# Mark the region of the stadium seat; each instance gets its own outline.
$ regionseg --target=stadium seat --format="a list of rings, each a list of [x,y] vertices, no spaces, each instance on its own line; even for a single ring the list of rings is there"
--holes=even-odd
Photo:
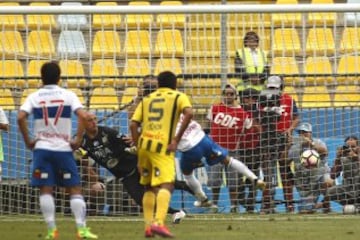
[[[326,84],[333,83],[333,77],[329,76],[316,76],[316,74],[332,74],[332,67],[328,57],[308,57],[306,60],[304,68],[304,73],[307,74],[313,74],[313,76],[309,76],[305,78],[305,81],[307,85],[321,85]]]
[[[17,56],[18,55],[23,56],[24,54],[24,46],[22,38],[20,32],[16,31],[0,31],[0,54],[2,58],[2,59],[7,58],[16,58]]]
[[[285,86],[284,91],[284,92],[292,97],[296,102],[297,104],[299,101],[299,99],[298,94],[295,88],[296,87],[290,86]]]
[[[24,16],[22,15],[13,15],[9,14],[11,15],[0,15],[0,28],[3,30],[7,29],[10,30],[23,30],[25,27],[25,23]],[[13,2],[4,2],[0,3],[0,8],[4,8],[7,6],[13,7],[16,6],[20,6],[19,2],[15,1],[11,1]]]
[[[134,101],[135,96],[137,96],[138,92],[138,88],[136,87],[126,87],[121,97],[120,108],[123,108],[129,104]]]
[[[157,17],[156,22],[158,27],[163,28],[169,28],[167,27],[176,28],[181,28],[181,29],[185,28],[185,15],[183,14],[158,14]],[[182,1],[163,1],[159,4],[162,5],[167,5],[174,6],[183,5]]]
[[[58,41],[58,56],[61,58],[69,59],[67,58],[73,58],[77,59],[85,57],[88,55],[88,51],[86,43],[82,32],[81,31],[73,30],[69,31],[65,30],[61,32]]]
[[[302,15],[299,13],[274,13],[270,16],[272,16],[272,24],[275,26],[280,26],[284,27],[285,26],[289,27],[290,26],[301,26],[302,20]],[[277,0],[276,3],[277,4],[298,4],[298,1],[296,0]]]
[[[360,39],[360,30],[356,27],[345,27],[343,32],[342,35],[340,43],[340,52],[344,54],[352,54],[360,51],[360,43],[359,45]]]
[[[0,90],[0,105],[2,109],[7,110],[14,110],[15,108],[15,102],[10,89],[3,88],[1,89]]]
[[[284,28],[280,29],[275,29],[272,44],[272,48],[271,48],[275,56],[295,56],[302,55],[302,50],[298,33],[296,29],[290,28]]]
[[[214,73],[220,74],[221,72],[221,59],[219,58],[209,58],[196,57],[192,58],[187,58],[184,62],[184,72],[186,73],[190,73],[194,74],[198,73],[205,74],[216,74]],[[227,66],[226,64],[228,71],[226,72],[233,73],[234,71],[234,59],[229,58],[227,61]]]
[[[156,65],[154,70],[154,74],[157,75],[160,73],[164,71],[171,71],[176,75],[182,74],[183,73],[181,65],[179,59],[173,58],[169,59],[161,58],[163,59],[159,59],[156,61]],[[178,78],[178,86],[182,86],[183,82],[183,80]]]
[[[119,81],[124,82],[125,87],[126,86],[140,86],[139,82],[141,82],[142,77],[150,74],[151,72],[148,59],[127,59],[125,65],[124,70],[122,74],[124,76],[139,76],[139,78],[130,78],[122,79]]]
[[[112,29],[114,30],[120,28],[121,26],[122,21],[121,16],[120,14],[94,14],[93,17],[93,21],[92,25],[94,29],[102,29],[100,30],[108,29]],[[97,1],[96,6],[116,6],[118,5],[117,2],[98,2]]]
[[[107,31],[97,31],[95,34],[93,41],[93,46],[92,50],[94,57],[99,58],[105,58],[110,57],[112,58],[119,57],[121,53],[121,44],[119,35],[117,31],[111,31],[105,30]]]
[[[358,67],[360,64],[360,56],[352,56],[344,55],[340,58],[337,69],[337,74],[340,74],[344,76],[337,76],[335,81],[339,84],[354,84],[359,83],[358,79],[360,74],[359,75]],[[349,76],[346,75],[349,74]]]
[[[28,53],[30,56],[37,57],[46,57],[50,58],[55,55],[55,48],[53,39],[50,31],[38,30],[40,31],[34,30],[29,33],[29,35],[27,41],[27,47]]]
[[[69,14],[66,14],[62,15],[58,15],[57,22],[59,26],[62,30],[78,30],[83,29],[88,27],[88,22],[87,18],[85,14],[73,14],[75,15]],[[64,2],[60,4],[63,6],[73,6],[75,7],[80,6],[83,4],[80,2]]]
[[[40,70],[42,65],[47,62],[49,62],[46,60],[30,60],[27,66],[27,76],[28,78],[27,83],[27,87],[30,88],[38,88],[42,85],[41,76]]]
[[[26,22],[27,20],[27,27],[31,30],[47,30],[56,28],[56,21],[54,15],[51,15],[39,14],[37,15],[27,15]],[[31,1],[30,6],[51,6],[51,4],[47,2],[32,2]]]
[[[81,89],[77,88],[66,88],[69,90],[75,93],[79,99],[81,103],[85,106],[86,106],[86,102]]]
[[[309,13],[308,16],[308,24],[311,26],[331,26],[335,24],[337,19],[337,14],[334,12],[329,12],[323,13],[318,12],[314,13]],[[312,0],[311,4],[334,4],[334,1],[332,0]]]
[[[88,84],[87,80],[83,78],[85,75],[82,63],[78,60],[60,60],[59,64],[61,69],[62,83],[63,86],[70,88],[83,88],[88,86]],[[78,77],[75,79],[76,78],[68,79],[66,78],[68,77]]]
[[[129,28],[144,29],[149,29],[153,23],[154,19],[153,15],[149,14],[128,14],[126,15],[125,16],[125,23],[128,29]],[[145,6],[149,6],[151,2],[147,1],[132,1],[127,5]]]
[[[219,29],[201,29],[197,30],[191,29],[187,34],[187,43],[185,51],[186,56],[193,57],[197,56],[208,57],[220,57],[220,48],[221,44],[220,40],[221,36]]]
[[[22,65],[20,61],[18,60],[1,60],[0,63],[0,77],[2,78],[6,78],[1,80],[1,87],[10,88],[21,88],[25,86],[24,73]]]
[[[293,74],[300,74],[299,69],[296,61],[294,57],[275,57],[272,62],[270,70],[270,74],[272,75]],[[298,77],[293,77],[289,76],[284,78],[285,84],[288,85],[299,85],[303,84],[303,81]]]
[[[330,28],[311,28],[309,31],[307,38],[306,45],[306,54],[312,56],[330,56],[334,55],[335,51],[335,44],[332,31]]]
[[[149,57],[149,56],[151,52],[151,39],[149,31],[145,30],[131,30],[126,33],[126,37],[124,45],[124,54],[129,57],[138,57],[136,58],[145,57]]]
[[[158,57],[183,57],[184,53],[184,50],[182,36],[181,31],[176,29],[172,30],[166,29],[165,30],[161,30],[158,32],[154,50],[153,54]]]
[[[255,29],[263,27],[265,28],[270,27],[271,23],[271,15],[266,13],[235,13],[237,14],[232,13],[228,15],[228,24],[227,24],[229,28],[242,29],[248,28],[253,29]]]
[[[117,95],[115,88],[111,87],[96,87],[98,88],[94,88],[90,99],[90,109],[110,109],[117,110],[119,107],[119,103]]]
[[[340,85],[335,88],[334,103],[334,107],[349,107],[360,106],[360,97],[359,90],[360,92],[359,86],[355,85]]]
[[[94,61],[93,62],[91,73],[92,79],[90,85],[90,86],[95,87],[106,87],[110,86],[113,87],[118,85],[118,81],[119,71],[116,62],[112,59],[98,59]]]
[[[304,89],[301,106],[303,107],[301,108],[310,108],[327,107],[331,107],[331,99],[328,91],[326,87],[324,86],[305,86]]]

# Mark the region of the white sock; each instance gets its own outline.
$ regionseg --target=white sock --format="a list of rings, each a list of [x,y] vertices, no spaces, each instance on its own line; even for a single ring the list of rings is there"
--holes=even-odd
[[[85,227],[86,225],[85,219],[86,213],[86,205],[84,199],[82,195],[72,195],[70,199],[70,206],[75,218],[76,224],[79,227]]]
[[[55,205],[53,196],[50,194],[42,194],[39,199],[41,212],[42,212],[44,219],[47,224],[49,229],[54,228],[56,227],[55,220]]]
[[[228,166],[228,168],[233,170],[239,173],[240,173],[250,179],[254,181],[254,180],[258,178],[245,164],[238,160],[232,157],[231,156]]]
[[[189,175],[184,175],[185,182],[186,182],[189,187],[194,193],[198,200],[203,201],[207,199],[207,197],[203,190],[202,191],[202,187],[198,179],[196,178],[195,177],[193,173]]]

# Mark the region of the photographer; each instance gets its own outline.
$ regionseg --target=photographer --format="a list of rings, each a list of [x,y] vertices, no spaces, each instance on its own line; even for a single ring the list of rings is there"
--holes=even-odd
[[[343,184],[334,186],[328,188],[325,195],[323,204],[324,212],[330,212],[330,201],[336,201],[343,205],[349,204],[353,204],[359,206],[360,186],[360,162],[359,158],[360,152],[360,148],[358,142],[358,138],[355,136],[349,136],[344,140],[344,145],[338,148],[334,165],[331,170],[331,177],[333,180],[338,177],[342,174],[343,178]]]

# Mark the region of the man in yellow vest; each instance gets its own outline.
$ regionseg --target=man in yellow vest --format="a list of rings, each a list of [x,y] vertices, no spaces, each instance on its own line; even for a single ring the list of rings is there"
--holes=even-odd
[[[240,80],[236,89],[240,92],[247,88],[253,88],[260,91],[264,88],[264,84],[265,80],[269,74],[269,68],[267,60],[267,53],[259,48],[259,37],[256,32],[251,31],[246,33],[243,44],[243,48],[237,50],[235,60],[235,72],[240,76]]]

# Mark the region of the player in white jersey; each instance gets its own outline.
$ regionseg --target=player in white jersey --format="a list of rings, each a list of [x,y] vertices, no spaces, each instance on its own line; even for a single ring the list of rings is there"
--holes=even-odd
[[[57,63],[53,62],[47,62],[41,68],[41,76],[43,87],[28,96],[18,113],[18,125],[26,146],[33,151],[33,159],[31,185],[40,189],[40,208],[48,227],[48,233],[45,239],[58,239],[58,233],[55,221],[55,205],[53,195],[53,187],[58,186],[65,187],[70,195],[70,205],[76,221],[77,227],[77,235],[78,239],[97,239],[96,235],[91,233],[86,226],[85,216],[86,214],[86,206],[81,191],[80,179],[75,160],[72,151],[80,146],[84,130],[84,121],[86,114],[77,96],[72,92],[58,86],[61,71]],[[71,132],[71,117],[72,113],[77,114],[78,120],[77,138],[72,141]],[[34,122],[34,137],[32,140],[29,134],[27,118],[32,113]]]
[[[195,206],[206,207],[215,207],[205,194],[198,179],[193,175],[193,170],[197,168],[202,167],[206,164],[210,166],[221,163],[227,166],[228,168],[241,174],[252,180],[258,188],[265,188],[265,183],[261,180],[245,165],[240,161],[229,156],[228,150],[215,143],[209,136],[204,133],[200,124],[193,120],[192,120],[185,131],[177,147],[180,152],[182,152],[180,160],[180,167],[187,185],[193,190],[197,199],[194,204]],[[178,127],[182,120],[182,116],[181,115]],[[205,161],[201,160],[205,157]]]

